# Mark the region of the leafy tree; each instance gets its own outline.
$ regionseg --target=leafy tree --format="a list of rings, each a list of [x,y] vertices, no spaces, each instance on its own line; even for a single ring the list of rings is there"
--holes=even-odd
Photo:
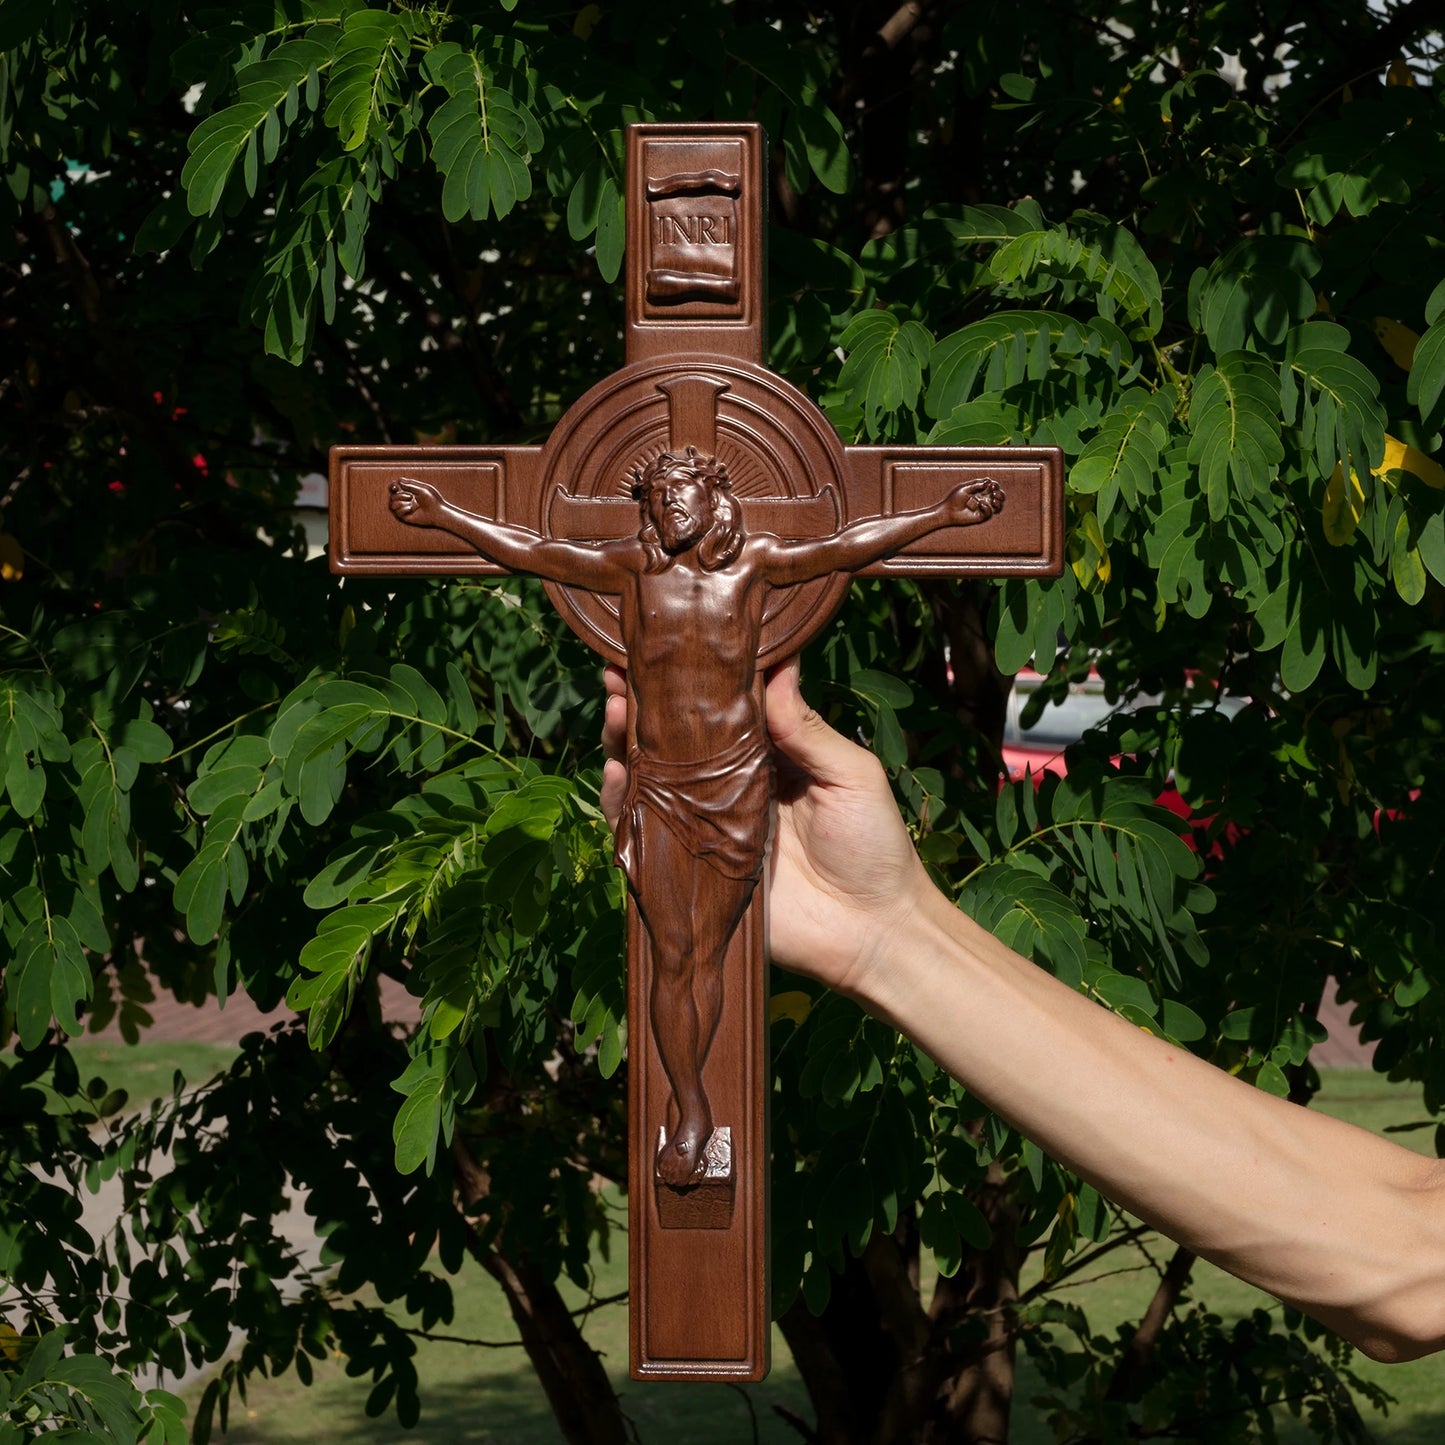
[[[1307,1102],[1323,979],[1340,977],[1383,1071],[1418,1081],[1426,1114],[1445,1104],[1438,844],[1444,687],[1445,142],[1430,5],[1257,0],[1213,7],[857,4],[818,8],[695,0],[661,18],[655,6],[254,0],[208,11],[167,1],[8,0],[0,9],[0,148],[6,338],[0,707],[3,989],[0,1442],[54,1429],[125,1441],[185,1439],[181,1405],[131,1373],[229,1356],[191,1425],[201,1440],[248,1378],[340,1352],[374,1382],[367,1408],[418,1417],[413,1338],[359,1289],[445,1321],[454,1271],[469,1252],[499,1281],[568,1439],[622,1441],[623,1417],[555,1282],[583,1284],[610,1228],[592,1180],[624,1181],[619,891],[597,807],[595,666],[529,585],[334,582],[289,514],[297,483],[334,440],[532,440],[619,358],[622,126],[632,118],[758,117],[773,137],[772,365],[814,394],[847,439],[1057,443],[1070,463],[1069,567],[1059,580],[858,589],[808,665],[821,705],[873,739],[940,881],[1001,937],[1097,1000],[1268,1090]],[[1060,1438],[1123,1439],[1217,1410],[1220,1439],[1268,1439],[1281,1406],[1327,1437],[1366,1438],[1344,1349],[1288,1312],[1227,1325],[1188,1299],[1189,1255],[1174,1254],[1140,1323],[1102,1334],[1055,1289],[1133,1236],[1130,1224],[880,1024],[792,979],[776,981],[775,1306],[829,1442],[1004,1439],[1019,1347],[1044,1371]],[[288,1023],[250,1039],[226,1076],[132,1116],[103,1083],[82,1081],[66,1040],[113,1019],[139,1037],[155,985],[189,1001],[243,990]],[[1006,677],[1032,660],[1051,699],[1095,669],[1127,707],[1071,750],[1067,780],[996,787]],[[288,1192],[301,1190],[325,1240],[323,1271],[307,1270],[275,1229]],[[80,1227],[78,1193],[118,1175],[125,1214],[101,1239]],[[404,1040],[380,1020],[377,979],[403,979],[418,1015]],[[1171,779],[1192,813],[1185,823],[1154,803]],[[931,1299],[917,1289],[922,1246],[942,1271]],[[1022,1291],[1019,1267],[1037,1250],[1044,1280]]]

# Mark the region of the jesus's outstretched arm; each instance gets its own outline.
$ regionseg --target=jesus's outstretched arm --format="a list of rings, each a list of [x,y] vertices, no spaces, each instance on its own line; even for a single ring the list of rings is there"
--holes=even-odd
[[[942,528],[983,523],[1003,509],[1006,495],[1001,485],[990,477],[960,484],[935,506],[854,523],[832,536],[798,541],[770,540],[763,566],[768,580],[775,585],[796,584],[833,572],[857,570],[900,550],[904,546]]]
[[[390,484],[389,506],[394,515],[406,524],[441,529],[461,538],[490,560],[511,570],[599,592],[621,593],[628,577],[640,566],[639,545],[634,539],[595,545],[549,539],[527,529],[485,518],[448,502],[434,486],[408,477]]]

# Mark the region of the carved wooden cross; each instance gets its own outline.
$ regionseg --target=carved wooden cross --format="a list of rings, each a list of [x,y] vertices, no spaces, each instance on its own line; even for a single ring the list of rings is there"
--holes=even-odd
[[[626,364],[577,401],[542,447],[334,447],[331,454],[331,568],[340,573],[456,575],[534,572],[568,625],[604,657],[629,668],[629,789],[616,850],[628,877],[629,1146],[631,1362],[634,1378],[759,1380],[768,1370],[768,1094],[763,876],[772,823],[772,768],[762,707],[761,669],[796,651],[832,617],[854,575],[1049,575],[1062,568],[1062,456],[1051,448],[844,447],[818,408],[794,387],[763,368],[765,146],[759,126],[643,124],[628,129],[626,213]]]

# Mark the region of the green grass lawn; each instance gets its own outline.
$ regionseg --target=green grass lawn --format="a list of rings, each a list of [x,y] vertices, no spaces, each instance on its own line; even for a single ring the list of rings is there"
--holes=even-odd
[[[189,1086],[194,1087],[225,1071],[238,1052],[237,1048],[226,1045],[184,1042],[146,1043],[130,1046],[118,1040],[102,1042],[77,1042],[70,1045],[83,1084],[97,1076],[102,1077],[110,1088],[123,1088],[128,1096],[126,1109],[135,1109],[172,1092],[175,1074],[178,1070]]]
[[[520,1347],[500,1290],[478,1268],[469,1267],[454,1283],[457,1317],[439,1332],[490,1345],[418,1341],[423,1417],[415,1432],[402,1431],[391,1415],[372,1421],[363,1414],[370,1378],[349,1379],[340,1360],[318,1366],[313,1387],[302,1387],[291,1372],[275,1380],[253,1380],[246,1401],[235,1400],[224,1440],[233,1445],[318,1445],[424,1439],[431,1445],[550,1445],[562,1439]],[[641,1440],[706,1445],[752,1440],[790,1443],[800,1438],[775,1411],[775,1405],[812,1420],[806,1394],[775,1329],[773,1374],[761,1386],[639,1384],[628,1380],[626,1305],[611,1305],[590,1314],[585,1334],[603,1356],[612,1380]],[[1367,1417],[1378,1438],[1396,1445],[1431,1445],[1445,1437],[1445,1359],[1444,1355],[1402,1366],[1380,1366],[1356,1355],[1357,1373],[1381,1384],[1398,1399],[1388,1418]],[[135,1101],[168,1090],[175,1066],[197,1083],[225,1064],[228,1052],[209,1046],[119,1046],[83,1045],[82,1078],[96,1071],[129,1088]],[[1369,1071],[1329,1071],[1316,1107],[1378,1132],[1422,1118],[1408,1086],[1396,1086]],[[1098,1332],[1139,1317],[1154,1289],[1154,1278],[1137,1252],[1110,1261],[1108,1276],[1070,1290]],[[1196,1266],[1189,1293],[1229,1320],[1259,1308],[1281,1308],[1267,1296],[1202,1263]],[[1053,1439],[1031,1399],[1042,1387],[1022,1354],[1012,1439],[1016,1445],[1043,1445]],[[601,1263],[595,1287],[600,1297],[626,1288],[626,1251],[615,1248],[613,1261]],[[1282,1445],[1314,1439],[1304,1427],[1284,1414],[1276,1421]],[[1394,1134],[1402,1144],[1428,1154],[1433,1148],[1433,1129]],[[1154,1241],[1155,1258],[1167,1257],[1168,1242]],[[585,1303],[582,1293],[564,1286],[575,1307]],[[186,1392],[194,1403],[203,1387],[199,1383]]]
[[[453,1282],[457,1317],[437,1333],[507,1344],[494,1348],[440,1341],[422,1341],[417,1356],[423,1417],[413,1433],[400,1428],[392,1414],[369,1420],[363,1410],[372,1380],[347,1378],[341,1361],[317,1365],[313,1387],[301,1387],[293,1374],[250,1384],[246,1402],[234,1402],[228,1429],[214,1436],[232,1445],[321,1445],[321,1441],[365,1445],[420,1439],[434,1445],[551,1445],[563,1439],[523,1352],[512,1344],[518,1337],[500,1289],[480,1268],[469,1263]],[[585,1336],[602,1355],[623,1408],[643,1442],[671,1442],[675,1445],[732,1445],[755,1438],[765,1442],[797,1442],[800,1438],[773,1410],[778,1404],[811,1422],[811,1407],[778,1330],[773,1327],[773,1373],[760,1385],[637,1383],[628,1379],[628,1323],[625,1303],[603,1306],[587,1316]],[[627,1254],[614,1246],[612,1261],[600,1263],[595,1292],[601,1298],[626,1289]],[[563,1292],[572,1308],[581,1308],[587,1297],[564,1281]],[[204,1386],[198,1385],[187,1392],[193,1406]]]

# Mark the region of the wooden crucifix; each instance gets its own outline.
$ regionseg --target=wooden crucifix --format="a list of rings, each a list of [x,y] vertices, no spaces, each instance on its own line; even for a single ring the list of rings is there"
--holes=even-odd
[[[854,576],[1056,575],[1063,561],[1062,455],[1054,448],[844,447],[816,405],[764,366],[764,139],[755,124],[640,125],[627,131],[625,365],[573,404],[542,447],[333,447],[331,454],[331,567],[340,574],[537,574],[568,625],[602,656],[628,668],[629,789],[616,848],[628,885],[630,1363],[634,1378],[760,1380],[768,1369],[768,1100],[764,874],[772,824],[773,770],[763,713],[762,669],[796,651],[831,618]]]

